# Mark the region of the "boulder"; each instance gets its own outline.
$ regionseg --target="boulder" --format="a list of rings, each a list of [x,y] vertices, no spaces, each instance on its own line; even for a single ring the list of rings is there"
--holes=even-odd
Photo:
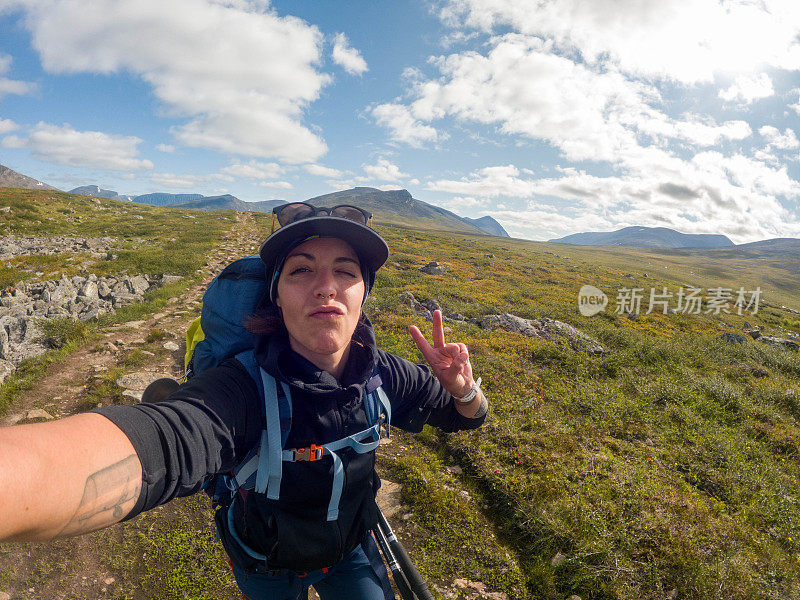
[[[14,372],[15,368],[11,362],[7,360],[0,359],[0,383],[2,383],[10,374]]]
[[[142,275],[137,275],[137,276],[126,278],[126,282],[132,294],[138,295],[142,295],[149,289],[150,285],[146,277]]]
[[[426,309],[432,312],[436,310],[441,310],[440,306],[436,300],[431,299],[426,301],[423,305]]]
[[[768,345],[785,350],[797,351],[800,350],[800,345],[799,343],[789,339],[771,336],[765,336],[761,335],[758,339]]]
[[[8,333],[4,327],[0,326],[0,359],[8,359],[10,356],[10,345]]]
[[[95,300],[99,298],[98,286],[95,282],[91,281],[85,281],[81,287],[79,291],[77,296],[91,300]]]
[[[724,333],[716,337],[728,344],[744,344],[747,342],[747,338],[745,335],[732,333]]]
[[[597,341],[573,326],[550,318],[541,318],[533,320],[525,319],[509,313],[495,315],[486,315],[481,322],[481,326],[485,329],[502,329],[526,336],[555,341],[564,339],[575,351],[582,351],[593,354],[602,354],[607,352]]]
[[[449,267],[441,265],[437,262],[433,261],[428,263],[422,267],[417,270],[430,275],[435,275],[442,274],[448,271]]]
[[[163,274],[158,283],[159,286],[163,286],[168,285],[174,283],[183,279],[183,277],[175,275]]]
[[[97,286],[98,292],[99,297],[106,299],[111,297],[112,290],[107,281],[101,279]]]

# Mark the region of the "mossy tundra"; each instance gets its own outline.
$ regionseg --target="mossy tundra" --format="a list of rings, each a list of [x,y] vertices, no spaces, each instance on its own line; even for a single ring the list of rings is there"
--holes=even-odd
[[[506,311],[525,318],[548,317],[568,322],[598,340],[608,353],[590,356],[560,344],[482,328],[470,322],[448,322],[446,338],[466,343],[491,405],[490,417],[480,430],[449,435],[426,429],[420,436],[397,432],[379,461],[382,474],[403,484],[403,511],[410,515],[405,539],[420,570],[444,597],[457,578],[485,583],[487,590],[522,599],[553,598],[686,599],[800,598],[800,355],[749,339],[743,344],[726,344],[718,335],[764,326],[763,334],[800,333],[800,319],[782,307],[800,308],[798,257],[776,258],[624,248],[597,249],[383,226],[378,215],[377,226],[393,251],[366,306],[381,348],[422,362],[407,329],[409,324],[431,327],[396,299],[405,290],[422,300],[437,300],[446,314],[458,312],[471,320]],[[109,210],[97,213],[87,199],[56,193],[0,190],[0,205],[12,205],[12,216],[0,224],[0,233],[104,235],[140,239],[104,269],[192,274],[231,224],[230,214],[175,211],[103,201]],[[210,519],[196,520],[199,499],[175,509],[199,533],[193,537],[180,528],[159,528],[157,514],[142,516],[150,536],[97,537],[119,579],[145,577],[134,598],[148,590],[162,598],[204,598],[207,591],[229,586],[218,551],[209,549]],[[607,309],[600,315],[585,318],[577,312],[577,293],[583,284],[604,285],[611,300],[620,287],[677,291],[680,284],[763,291],[759,313],[645,314],[646,300],[637,320]],[[416,268],[434,260],[450,267],[443,275],[423,275]],[[40,271],[72,268],[42,259]]]

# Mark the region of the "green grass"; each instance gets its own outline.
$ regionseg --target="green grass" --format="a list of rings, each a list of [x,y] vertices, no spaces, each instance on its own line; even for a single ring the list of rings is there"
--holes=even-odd
[[[411,322],[430,332],[430,327],[394,300],[401,291],[411,291],[421,300],[436,299],[445,310],[474,318],[502,311],[529,318],[548,316],[568,322],[597,338],[610,353],[592,357],[558,344],[502,332],[487,332],[468,324],[452,324],[447,338],[466,343],[493,408],[486,424],[479,431],[437,436],[432,448],[418,443],[399,460],[396,475],[412,490],[405,496],[428,531],[418,552],[429,576],[447,582],[464,574],[457,564],[470,564],[470,553],[452,541],[482,535],[488,528],[459,520],[434,486],[419,487],[422,474],[427,481],[446,481],[448,475],[430,452],[455,460],[469,476],[464,483],[478,489],[497,534],[521,568],[524,593],[510,593],[514,598],[663,598],[677,587],[680,598],[789,598],[800,594],[800,484],[800,358],[796,354],[751,341],[742,346],[721,343],[719,323],[792,327],[777,305],[799,306],[797,275],[765,263],[740,281],[735,262],[704,267],[702,257],[664,255],[636,249],[593,250],[559,247],[555,253],[571,256],[561,260],[544,253],[547,244],[444,236],[384,229],[394,253],[367,305],[381,347],[416,361],[422,360],[406,331]],[[643,315],[636,322],[609,312],[588,319],[577,314],[577,289],[584,283],[676,289],[684,281],[706,288],[724,284],[752,289],[770,279],[783,285],[762,287],[768,307],[757,314]],[[450,272],[426,277],[414,269],[431,260],[450,263]],[[505,553],[487,543],[472,546],[500,561]],[[509,592],[509,583],[484,575],[493,588]],[[663,273],[644,263],[658,261],[671,267]],[[566,559],[555,567],[551,559],[561,552]]]
[[[118,576],[118,581],[109,597],[118,600],[157,598],[161,600],[215,600],[239,598],[224,552],[214,538],[213,530],[208,524],[212,519],[208,498],[203,493],[193,497],[174,501],[171,505],[137,517],[135,527],[124,527],[95,534],[102,548],[105,566]],[[166,516],[163,511],[169,511],[170,517]]]

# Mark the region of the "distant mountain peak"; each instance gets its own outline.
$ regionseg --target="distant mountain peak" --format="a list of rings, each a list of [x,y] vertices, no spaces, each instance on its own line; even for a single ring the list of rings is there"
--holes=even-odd
[[[5,187],[29,189],[44,189],[58,191],[58,189],[35,179],[17,172],[5,166],[0,164],[0,187]]]
[[[733,246],[733,242],[725,235],[717,234],[686,234],[664,227],[629,226],[612,232],[588,232],[578,233],[555,239],[548,240],[548,242],[581,245],[613,245],[658,248],[721,248]]]

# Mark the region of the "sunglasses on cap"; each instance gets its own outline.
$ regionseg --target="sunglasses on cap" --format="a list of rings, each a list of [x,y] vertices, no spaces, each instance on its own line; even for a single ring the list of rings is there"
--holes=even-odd
[[[303,202],[294,202],[275,207],[272,211],[273,215],[272,232],[274,232],[276,216],[280,226],[285,226],[291,223],[323,214],[334,217],[343,218],[368,227],[372,214],[367,211],[352,205],[338,205],[330,208],[324,207],[316,207],[310,204]]]

